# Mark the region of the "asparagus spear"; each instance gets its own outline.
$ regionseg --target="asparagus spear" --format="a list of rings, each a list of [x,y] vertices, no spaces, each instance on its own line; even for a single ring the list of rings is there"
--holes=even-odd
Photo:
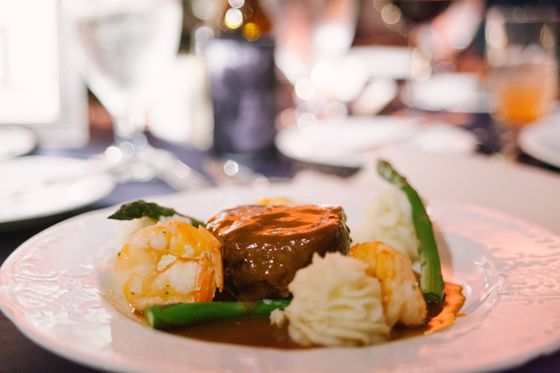
[[[161,217],[169,217],[175,215],[179,215],[188,218],[193,226],[197,227],[204,224],[202,221],[186,215],[179,213],[173,209],[161,206],[155,203],[143,201],[144,200],[138,200],[123,205],[114,213],[108,217],[109,219],[120,220],[131,220],[143,217],[148,217],[156,221]]]
[[[167,329],[175,327],[193,325],[212,321],[235,318],[254,316],[266,316],[276,309],[283,309],[289,304],[289,300],[261,300],[263,301],[245,302],[211,302],[183,303],[161,306],[155,305],[146,309],[144,313],[148,320],[150,326],[156,329]]]
[[[432,224],[420,196],[404,177],[397,172],[390,163],[384,160],[379,160],[377,164],[377,170],[380,176],[403,191],[407,197],[411,206],[412,218],[417,238],[419,242],[418,251],[421,267],[420,284],[424,297],[428,303],[441,303],[443,299],[444,282],[442,277],[440,260],[437,245],[433,231]]]

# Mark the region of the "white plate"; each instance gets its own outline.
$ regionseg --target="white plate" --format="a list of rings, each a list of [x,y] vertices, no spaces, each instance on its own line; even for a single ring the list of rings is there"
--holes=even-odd
[[[3,311],[25,335],[44,347],[67,358],[92,366],[113,371],[166,372],[284,371],[289,372],[314,371],[328,372],[419,371],[458,372],[502,369],[520,364],[534,357],[551,352],[560,347],[560,238],[549,231],[506,214],[467,204],[455,204],[429,198],[430,210],[437,228],[446,278],[464,285],[467,301],[462,311],[467,313],[450,328],[437,333],[364,348],[338,348],[289,351],[209,343],[183,338],[152,330],[119,313],[103,299],[104,286],[100,272],[115,255],[112,239],[119,223],[105,219],[110,210],[89,213],[58,224],[26,242],[9,257],[0,270],[0,303]],[[356,224],[367,200],[373,196],[373,188],[360,183],[326,182],[323,178],[311,183],[308,177],[305,183],[285,184],[251,190],[238,187],[225,190],[205,190],[161,198],[161,202],[204,218],[225,207],[252,201],[262,196],[285,195],[303,202],[332,203],[343,205],[348,213],[350,226]],[[484,161],[466,159],[449,164],[421,154],[412,158],[390,155],[400,168],[418,185],[440,180],[473,167],[488,171]],[[559,201],[560,181],[536,173],[533,182],[549,183],[550,193],[537,195],[529,207],[540,208],[549,197]],[[500,165],[497,173],[500,178],[519,180],[521,186],[531,172]],[[509,191],[498,196],[499,203],[514,202],[525,192],[512,183]],[[465,188],[475,189],[478,183],[495,181],[490,179],[471,181]],[[438,169],[436,173],[416,178],[431,167]],[[427,197],[438,188],[427,188]],[[419,164],[425,168],[412,170]],[[548,210],[554,209],[549,200]],[[476,198],[475,194],[464,199]]]
[[[32,131],[21,127],[4,127],[0,126],[0,161],[11,158],[30,153],[37,145],[37,137]]]
[[[523,129],[519,137],[519,146],[524,152],[537,159],[554,166],[560,167],[560,115],[555,115],[539,123]]]
[[[348,58],[359,62],[363,71],[369,76],[375,78],[386,78],[398,80],[404,80],[409,78],[411,73],[411,49],[406,47],[374,46],[356,47],[351,49],[348,54]]]
[[[356,99],[351,104],[352,112],[356,115],[372,115],[376,114],[386,107],[390,102],[394,100],[398,93],[398,86],[396,82],[389,79],[378,78],[376,79],[372,79],[364,86],[362,91]]]
[[[476,138],[469,132],[456,127],[440,123],[427,124],[416,118],[403,118],[388,116],[377,116],[375,117],[352,117],[285,129],[280,131],[276,138],[277,148],[284,154],[291,158],[302,161],[324,164],[358,167],[371,161],[372,155],[382,147],[392,145],[397,145],[430,153],[450,155],[467,155],[473,153],[477,144]]]
[[[487,113],[489,110],[489,99],[487,94],[483,92],[481,83],[476,75],[467,73],[447,73],[435,75],[427,80],[414,82],[407,85],[406,89],[407,93],[403,98],[406,104],[409,106],[429,111],[442,111],[472,113]]]
[[[54,215],[88,205],[108,195],[114,187],[114,181],[107,174],[92,172],[92,163],[85,160],[70,158],[38,156],[29,156],[6,161],[0,163],[0,173],[2,180],[0,187],[0,227],[4,224],[11,224]]]

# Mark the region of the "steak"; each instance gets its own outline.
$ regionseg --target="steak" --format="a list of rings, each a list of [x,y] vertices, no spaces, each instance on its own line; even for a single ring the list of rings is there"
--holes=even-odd
[[[237,300],[257,300],[271,298],[286,298],[290,296],[288,286],[298,270],[310,264],[314,253],[322,255],[328,252],[337,252],[346,253],[351,242],[344,212],[341,207],[322,207],[314,205],[286,206],[271,206],[247,205],[223,211],[209,219],[206,228],[220,239],[223,245],[224,289]]]

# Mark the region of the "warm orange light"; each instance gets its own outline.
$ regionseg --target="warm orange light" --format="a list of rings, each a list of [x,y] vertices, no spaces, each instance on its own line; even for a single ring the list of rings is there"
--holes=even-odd
[[[501,121],[514,126],[522,126],[535,121],[545,114],[547,107],[547,102],[545,96],[545,91],[542,82],[534,82],[534,84],[517,84],[511,81],[507,86],[502,89],[497,98],[496,107],[496,116]]]
[[[262,33],[261,30],[260,26],[253,22],[247,22],[243,27],[243,34],[246,39],[250,41],[252,41],[256,40],[260,38]]]
[[[551,67],[544,63],[532,64],[522,65],[518,67],[510,67],[498,72],[494,78],[495,105],[494,114],[497,120],[505,124],[513,126],[523,126],[534,122],[538,119],[546,114],[556,96],[556,86],[557,82],[555,64]]]

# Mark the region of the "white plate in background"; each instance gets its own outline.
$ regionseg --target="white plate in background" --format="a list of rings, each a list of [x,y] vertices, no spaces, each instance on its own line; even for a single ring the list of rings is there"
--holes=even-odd
[[[338,120],[325,121],[313,124],[281,130],[276,137],[276,146],[284,154],[293,159],[307,162],[343,166],[358,167],[371,161],[373,153],[383,147],[397,145],[430,153],[458,156],[472,154],[476,149],[477,141],[473,134],[463,129],[442,123],[426,123],[420,118],[408,118],[388,116],[362,117],[350,117]]]
[[[104,288],[101,273],[115,256],[114,239],[119,223],[105,218],[113,209],[88,213],[61,223],[41,233],[18,248],[4,263],[0,271],[0,303],[3,311],[25,335],[40,345],[64,357],[87,365],[112,371],[141,372],[166,372],[282,371],[287,372],[310,371],[332,372],[415,371],[462,372],[503,369],[521,364],[530,359],[560,348],[560,274],[560,237],[519,218],[489,209],[466,204],[459,204],[428,198],[431,213],[439,234],[445,278],[463,285],[467,300],[463,310],[466,314],[451,327],[438,333],[362,348],[331,348],[290,351],[203,342],[155,331],[116,311],[102,296],[108,289]],[[306,183],[274,185],[257,189],[242,187],[203,190],[163,197],[156,201],[205,219],[223,208],[252,201],[264,196],[283,195],[301,202],[341,204],[345,209],[351,226],[359,220],[367,202],[376,192],[371,186],[321,179],[314,183],[307,178]],[[428,185],[456,172],[465,172],[464,163],[474,164],[480,173],[489,172],[487,163],[460,158],[451,164],[441,157],[427,163],[423,155],[409,161],[421,167],[410,170],[403,155],[396,161],[402,172],[420,185]],[[523,178],[498,198],[514,203],[526,192],[518,188],[526,179],[527,173],[506,167],[502,170],[510,179]],[[529,209],[539,208],[541,200],[558,200],[559,181],[550,181],[552,193],[539,195]],[[493,186],[492,176],[487,180],[469,179],[463,190],[475,191],[482,180]],[[420,189],[423,196],[431,196],[434,188]],[[435,179],[422,171],[437,170]],[[548,179],[536,176],[539,185]]]
[[[407,85],[403,100],[408,106],[417,108],[428,111],[442,111],[472,113],[488,113],[490,108],[489,96],[483,91],[481,81],[475,74],[465,73],[443,73],[434,75],[430,79],[411,82]]]
[[[373,78],[380,78],[400,80],[404,80],[409,78],[411,73],[411,60],[412,52],[410,48],[405,47],[383,46],[366,46],[350,48],[347,58],[352,59],[360,63],[363,71],[369,76]]]
[[[38,144],[37,136],[30,130],[22,127],[8,126],[0,126],[0,161],[8,159],[27,154],[34,150]]]
[[[360,93],[350,105],[353,114],[357,116],[366,115],[375,115],[385,108],[388,104],[396,98],[398,93],[398,85],[394,80],[378,78],[376,79],[370,79],[364,86]]]
[[[0,162],[0,173],[2,180],[0,187],[0,227],[4,224],[12,224],[18,222],[22,222],[54,215],[89,205],[103,198],[113,190],[115,183],[109,175],[99,172],[93,172],[92,162],[86,160],[71,158],[43,156],[28,156]]]
[[[543,162],[560,168],[560,115],[554,115],[538,123],[527,127],[522,130],[519,136],[519,145],[522,150],[529,155]]]

